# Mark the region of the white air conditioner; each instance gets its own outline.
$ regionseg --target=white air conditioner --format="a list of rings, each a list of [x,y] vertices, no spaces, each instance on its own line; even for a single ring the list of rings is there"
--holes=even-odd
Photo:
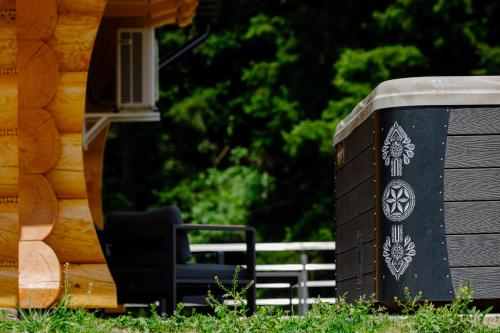
[[[117,71],[117,106],[119,110],[126,111],[151,111],[156,109],[155,105],[159,96],[158,71],[158,48],[154,33],[154,29],[118,29]]]

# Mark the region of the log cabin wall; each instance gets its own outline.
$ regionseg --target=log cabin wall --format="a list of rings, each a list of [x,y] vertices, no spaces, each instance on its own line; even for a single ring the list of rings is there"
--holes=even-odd
[[[336,145],[335,195],[336,199],[336,292],[338,297],[345,295],[348,301],[352,301],[364,295],[369,296],[375,293],[375,224],[375,166],[374,117],[369,117],[344,140]]]
[[[86,105],[87,76],[94,42],[106,5],[106,0],[0,0],[0,272],[0,307],[48,307],[67,293],[71,294],[70,305],[85,307],[116,307],[116,288],[108,269],[95,231],[93,218],[102,225],[101,192],[103,155],[106,132],[101,133],[85,154],[82,149],[82,135]],[[154,27],[171,23],[183,26],[191,23],[199,0],[164,0],[152,2],[144,0],[110,0],[106,13],[123,26]],[[138,11],[137,4],[146,11]],[[96,111],[89,104],[88,111]]]
[[[451,107],[446,148],[444,187],[444,197],[445,227],[451,277],[455,289],[470,284],[475,299],[500,299],[500,133],[500,107]]]
[[[82,136],[87,73],[93,44],[105,4],[103,0],[83,1],[53,0],[0,1],[3,16],[0,20],[2,49],[0,56],[2,69],[0,74],[2,109],[0,113],[0,196],[0,230],[2,253],[0,269],[0,307],[47,307],[61,297],[65,286],[72,296],[71,301],[73,305],[93,307],[116,307],[116,292],[113,280],[107,268],[94,228],[88,205],[83,164]]]

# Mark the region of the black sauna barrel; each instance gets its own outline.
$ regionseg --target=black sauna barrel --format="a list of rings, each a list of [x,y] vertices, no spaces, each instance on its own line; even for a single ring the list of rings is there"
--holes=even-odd
[[[500,300],[500,76],[483,77],[430,77],[399,79],[383,82],[346,117],[337,127],[334,139],[336,155],[336,264],[337,296],[346,295],[348,301],[373,294],[377,301],[388,304],[396,297],[403,299],[405,286],[413,295],[421,291],[425,299],[433,301],[451,301],[461,286],[470,285],[475,299],[485,303],[494,304]]]

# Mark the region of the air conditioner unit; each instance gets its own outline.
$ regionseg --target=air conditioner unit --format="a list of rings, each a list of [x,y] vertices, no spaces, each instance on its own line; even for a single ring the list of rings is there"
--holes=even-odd
[[[156,109],[155,105],[159,96],[158,69],[158,46],[155,38],[154,29],[118,29],[117,71],[117,106],[120,111],[151,111]]]

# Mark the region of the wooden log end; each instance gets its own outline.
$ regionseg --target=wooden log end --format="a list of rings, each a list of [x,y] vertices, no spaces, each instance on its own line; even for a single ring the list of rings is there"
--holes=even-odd
[[[20,240],[42,240],[49,235],[56,221],[58,212],[58,202],[54,192],[50,184],[44,176],[40,175],[21,175],[19,181],[19,210]]]
[[[22,108],[40,108],[48,106],[57,93],[59,82],[59,67],[57,57],[54,51],[45,43],[41,41],[18,41],[18,52],[17,56],[18,76],[18,94],[19,106]]]
[[[19,305],[23,308],[44,308],[48,307],[54,303],[59,295],[61,283],[61,267],[58,259],[53,250],[42,241],[19,241]]]
[[[46,40],[53,35],[57,22],[57,4],[56,0],[39,0],[35,1],[29,0],[17,0],[16,5],[16,18],[18,39],[23,40]]]
[[[40,174],[46,172],[55,166],[61,154],[62,145],[58,131],[55,125],[47,111],[43,109],[19,109],[19,164],[21,173],[28,174]]]

